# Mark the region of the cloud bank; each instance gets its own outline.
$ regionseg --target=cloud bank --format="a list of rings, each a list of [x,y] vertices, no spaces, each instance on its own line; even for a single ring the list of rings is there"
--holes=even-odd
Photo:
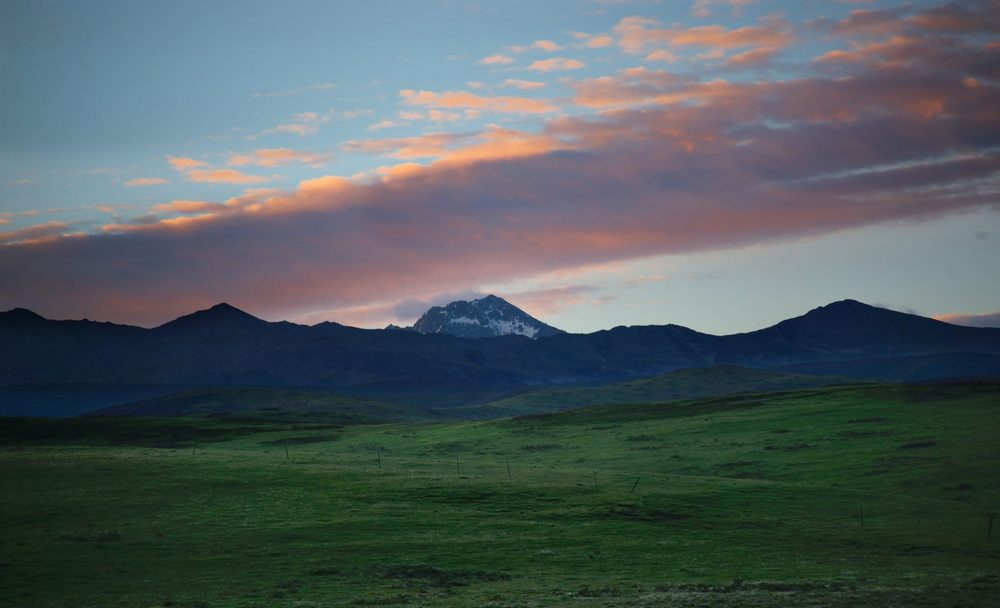
[[[572,81],[576,96],[564,102],[589,112],[550,117],[538,131],[495,126],[475,133],[433,133],[418,137],[348,142],[343,149],[430,164],[407,163],[385,168],[361,181],[332,176],[309,180],[290,191],[254,190],[228,201],[175,201],[153,211],[160,216],[105,227],[103,234],[67,234],[69,227],[52,225],[30,232],[7,232],[0,241],[0,308],[25,305],[51,317],[79,316],[153,324],[224,299],[263,315],[306,316],[321,310],[352,310],[360,318],[374,302],[397,302],[574,267],[653,255],[733,248],[777,240],[802,238],[880,222],[928,219],[969,210],[998,207],[1000,188],[1000,47],[966,34],[962,28],[988,28],[959,11],[912,15],[901,34],[887,41],[848,39],[840,53],[820,56],[798,78],[733,82],[633,67],[604,77]],[[716,45],[755,63],[795,38],[788,24],[774,21],[750,28],[665,28],[647,20],[630,20],[616,30],[626,52]],[[402,91],[406,106],[543,115],[558,109],[554,102],[532,98],[483,96],[463,91]],[[189,158],[170,158],[171,164],[189,180],[252,184],[267,179]],[[267,166],[325,160],[285,149],[265,149],[230,164]],[[540,311],[553,295],[587,298],[587,289],[522,297]],[[867,33],[880,19],[855,19]]]

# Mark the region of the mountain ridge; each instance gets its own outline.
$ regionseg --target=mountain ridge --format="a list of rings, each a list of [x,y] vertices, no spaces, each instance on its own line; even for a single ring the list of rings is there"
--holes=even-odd
[[[52,321],[20,308],[0,314],[0,385],[79,382],[140,384],[334,386],[403,381],[476,383],[500,386],[521,386],[614,382],[686,368],[726,364],[757,368],[933,355],[938,358],[920,369],[921,378],[935,378],[936,365],[952,374],[962,366],[946,361],[952,353],[975,353],[987,359],[976,369],[993,370],[994,357],[1000,362],[1000,329],[965,327],[845,300],[811,310],[804,314],[756,331],[724,336],[705,334],[679,325],[622,326],[586,334],[560,333],[532,341],[519,334],[473,339],[440,333],[355,328],[327,322],[311,326],[265,321],[227,304],[186,315],[152,329],[82,320]]]

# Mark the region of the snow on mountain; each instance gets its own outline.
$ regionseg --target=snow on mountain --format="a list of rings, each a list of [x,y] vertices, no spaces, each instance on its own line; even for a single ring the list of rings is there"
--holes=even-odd
[[[466,338],[492,337],[506,335],[522,335],[534,339],[558,334],[563,332],[536,319],[501,298],[492,295],[469,301],[462,300],[453,302],[443,307],[432,307],[415,323],[412,329],[421,333],[444,333]]]

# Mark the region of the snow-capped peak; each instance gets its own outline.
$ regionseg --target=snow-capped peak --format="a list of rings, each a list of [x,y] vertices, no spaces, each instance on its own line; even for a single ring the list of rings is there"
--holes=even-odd
[[[414,324],[413,329],[421,333],[444,333],[467,338],[492,337],[506,335],[520,335],[535,339],[554,335],[563,332],[536,319],[499,297],[491,295],[469,301],[462,300],[453,302],[443,307],[432,307]]]

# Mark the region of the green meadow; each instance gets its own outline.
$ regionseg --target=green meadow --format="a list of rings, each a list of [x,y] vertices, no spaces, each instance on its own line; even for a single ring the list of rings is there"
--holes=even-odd
[[[166,418],[7,419],[0,421],[0,606],[39,608],[54,607],[592,606],[993,606],[1000,595],[1000,521],[988,526],[1000,500],[1000,384],[956,384],[916,386],[855,385],[664,403],[622,404],[488,421],[378,423],[333,416],[210,415]]]

